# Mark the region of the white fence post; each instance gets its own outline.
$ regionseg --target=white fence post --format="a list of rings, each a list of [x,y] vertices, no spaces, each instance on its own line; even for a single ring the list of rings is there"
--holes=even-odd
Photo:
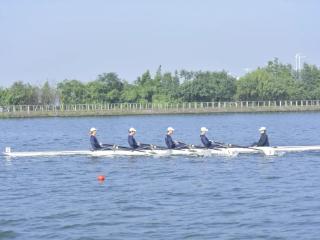
[[[16,105],[2,106],[2,112],[7,112],[31,114],[34,112],[61,112],[66,111],[73,112],[94,111],[100,111],[102,112],[108,110],[119,111],[128,111],[132,112],[146,110],[157,111],[174,110],[179,111],[203,109],[231,109],[246,108],[250,109],[270,107],[275,107],[279,109],[292,107],[291,108],[297,107],[307,109],[311,107],[315,108],[320,106],[320,100],[271,100],[265,101],[233,101],[227,102],[223,101],[215,102],[193,102],[171,103],[107,103],[85,104],[71,104],[67,105],[63,104],[59,105]]]

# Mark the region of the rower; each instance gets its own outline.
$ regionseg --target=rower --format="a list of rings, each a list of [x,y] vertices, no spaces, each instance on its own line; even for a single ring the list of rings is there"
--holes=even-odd
[[[136,141],[134,136],[136,133],[136,128],[135,130],[132,126],[129,130],[128,140],[128,144],[129,144],[131,148],[135,149],[139,148],[139,146],[140,144]]]
[[[134,149],[144,150],[145,149],[151,149],[154,147],[150,144],[146,144],[138,142],[135,139],[136,129],[134,129],[133,127],[129,129],[128,140],[128,142],[131,148]]]
[[[267,131],[266,127],[261,127],[259,130],[260,134],[260,138],[258,142],[257,143],[253,143],[252,146],[262,147],[263,146],[269,146],[268,134],[267,136],[266,131]]]
[[[179,149],[183,148],[187,146],[187,144],[177,141],[173,141],[172,136],[174,132],[174,129],[172,127],[168,127],[167,129],[167,133],[165,138],[165,142],[167,146],[168,149],[175,149],[179,148]]]
[[[98,142],[96,135],[97,133],[97,129],[93,127],[90,130],[90,141],[92,149],[93,150],[97,150],[102,149],[102,145]]]
[[[207,128],[203,127],[201,127],[200,132],[200,136],[202,144],[207,148],[210,148],[212,145],[212,141],[211,141],[206,137],[206,133],[208,130]]]
[[[100,141],[98,141],[96,136],[97,132],[97,129],[93,127],[90,130],[90,141],[93,152],[95,150],[110,150],[115,148],[115,145],[111,144],[103,144],[98,142]]]
[[[201,127],[200,131],[200,135],[201,141],[204,146],[204,147],[209,148],[219,147],[222,145],[215,144],[214,141],[208,139],[206,135],[206,132],[208,132],[208,129],[205,127]]]
[[[131,148],[134,149],[150,149],[153,147],[149,144],[144,144],[136,141],[134,135],[135,137],[136,132],[136,128],[135,130],[133,127],[129,129],[128,142]]]

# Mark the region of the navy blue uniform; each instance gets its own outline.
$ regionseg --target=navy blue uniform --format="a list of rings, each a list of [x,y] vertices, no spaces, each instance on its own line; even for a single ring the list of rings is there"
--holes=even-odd
[[[212,147],[212,142],[209,140],[208,139],[206,136],[207,135],[200,135],[201,141],[205,147],[209,148]]]
[[[139,146],[136,141],[134,137],[135,136],[129,135],[128,136],[128,144],[129,144],[131,148],[135,149],[139,147]]]
[[[266,133],[262,133],[264,134],[261,134],[260,138],[257,144],[257,146],[269,146],[269,144],[268,137]]]
[[[102,148],[100,144],[95,136],[91,135],[90,138],[90,140],[91,146],[93,150],[97,150]]]
[[[165,142],[168,148],[168,149],[172,149],[176,148],[176,145],[172,139],[172,137],[171,136],[167,134],[165,138]]]

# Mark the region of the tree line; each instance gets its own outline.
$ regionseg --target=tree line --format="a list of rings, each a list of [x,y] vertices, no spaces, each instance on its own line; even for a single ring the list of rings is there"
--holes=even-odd
[[[282,100],[295,100],[320,99],[320,68],[314,65],[305,63],[300,71],[295,71],[290,64],[286,64],[280,63],[278,58],[268,62],[266,66],[258,68],[248,73],[239,79],[229,74],[225,71],[188,71],[184,70],[171,72],[162,72],[161,65],[153,76],[148,70],[140,76],[132,83],[122,79],[115,73],[104,73],[97,76],[96,80],[84,83],[75,79],[61,81],[55,85],[51,85],[46,81],[41,87],[19,81],[13,83],[9,88],[0,88],[0,105],[28,105],[71,104],[117,103],[119,102],[138,103],[166,103],[189,102],[234,101],[240,100],[245,101]]]

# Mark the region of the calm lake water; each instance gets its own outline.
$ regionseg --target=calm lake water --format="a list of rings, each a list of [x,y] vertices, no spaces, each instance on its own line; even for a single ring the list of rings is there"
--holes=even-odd
[[[242,155],[234,158],[220,157],[165,157],[161,158],[143,157],[94,158],[90,157],[43,157],[8,159],[0,156],[0,239],[124,239],[316,239],[320,237],[320,153],[296,153],[275,157],[267,157],[260,155]],[[98,137],[101,142],[127,145],[127,129],[133,126],[138,130],[137,139],[142,142],[163,145],[165,130],[169,125],[176,129],[174,139],[199,144],[199,127],[206,126],[209,130],[208,135],[216,140],[243,145],[250,144],[258,139],[259,133],[257,129],[261,126],[267,126],[271,145],[319,145],[320,113],[271,113],[264,114],[175,115],[151,116],[17,119],[0,120],[0,127],[2,134],[0,145],[1,150],[8,146],[17,151],[46,150],[73,150],[88,149],[89,143],[88,131],[91,126],[99,129]],[[98,175],[105,175],[106,179],[102,184],[97,180]]]

